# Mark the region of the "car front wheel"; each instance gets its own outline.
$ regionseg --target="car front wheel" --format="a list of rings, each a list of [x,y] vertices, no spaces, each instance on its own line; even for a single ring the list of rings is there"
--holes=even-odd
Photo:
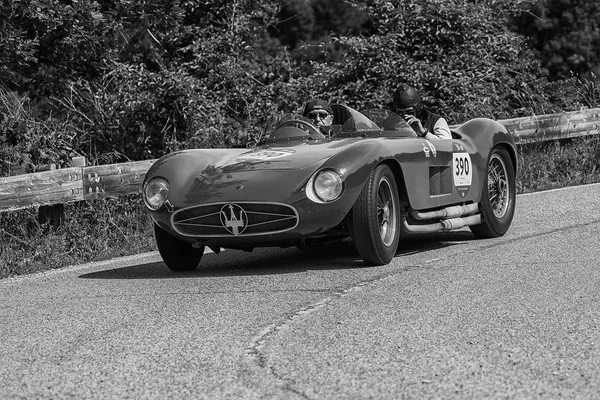
[[[486,175],[479,208],[481,213],[482,219],[481,224],[475,225],[470,227],[473,234],[480,238],[492,238],[504,235],[510,227],[513,217],[515,209],[516,180],[514,168],[512,160],[508,152],[501,148],[494,148],[491,153],[488,160]]]
[[[198,265],[204,253],[204,245],[200,248],[194,248],[191,244],[178,240],[170,235],[156,224],[154,225],[155,236],[159,252],[166,266],[173,271],[180,272],[194,270]]]
[[[374,169],[367,181],[352,210],[351,234],[353,242],[359,254],[367,265],[384,265],[390,262],[394,256],[398,247],[400,230],[400,212],[398,191],[394,176],[390,168],[386,165],[381,165]]]

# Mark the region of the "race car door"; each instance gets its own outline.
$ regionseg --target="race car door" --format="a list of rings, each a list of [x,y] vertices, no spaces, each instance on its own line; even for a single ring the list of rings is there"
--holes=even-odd
[[[425,162],[421,165],[428,170],[422,172],[421,176],[428,176],[428,185],[421,185],[418,205],[419,209],[440,207],[450,204],[473,201],[479,195],[471,187],[477,172],[473,165],[472,160],[476,153],[473,148],[470,148],[461,141],[454,139],[446,139],[434,140],[420,139]]]

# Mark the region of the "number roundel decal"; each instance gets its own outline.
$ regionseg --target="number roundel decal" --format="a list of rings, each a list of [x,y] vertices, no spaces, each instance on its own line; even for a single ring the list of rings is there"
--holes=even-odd
[[[293,150],[284,150],[266,150],[256,151],[245,154],[238,156],[235,160],[239,162],[248,161],[267,161],[272,160],[278,158],[289,156],[296,152]]]
[[[465,152],[459,153],[453,153],[453,176],[454,184],[460,194],[464,197],[468,191],[469,187],[471,186],[472,180],[473,168],[469,154]]]

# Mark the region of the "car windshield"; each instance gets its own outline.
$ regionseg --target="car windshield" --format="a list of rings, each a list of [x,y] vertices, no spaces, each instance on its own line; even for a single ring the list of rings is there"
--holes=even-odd
[[[325,139],[326,137],[313,122],[313,121],[298,114],[290,113],[273,115],[267,122],[260,143],[271,143],[283,141],[299,140],[312,140]]]
[[[376,109],[368,109],[361,111],[360,115],[369,120],[377,126],[378,126],[381,131],[380,135],[393,136],[415,136],[415,132],[413,130],[403,117],[391,110],[378,108]]]
[[[332,106],[334,117],[334,123],[339,123],[341,127],[337,135],[344,137],[364,136],[369,137],[379,137],[414,136],[415,133],[402,117],[393,111],[379,108],[375,109],[367,109],[360,112],[347,106],[334,104]]]
[[[338,137],[375,136],[413,136],[414,132],[402,117],[390,110],[380,109],[370,109],[360,112],[344,105],[338,104],[331,105],[333,113],[333,125],[318,127],[313,121],[298,114],[291,113],[279,114],[271,117],[265,126],[261,144],[297,140],[317,140]]]

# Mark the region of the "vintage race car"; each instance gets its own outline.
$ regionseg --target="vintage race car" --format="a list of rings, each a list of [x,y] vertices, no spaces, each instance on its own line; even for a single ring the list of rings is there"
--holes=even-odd
[[[484,118],[472,119],[452,130],[453,139],[427,140],[416,136],[411,128],[397,115],[382,109],[359,112],[344,105],[333,104],[334,126],[319,128],[302,116],[290,114],[279,115],[269,121],[259,142],[251,148],[199,149],[174,152],[157,160],[148,171],[143,182],[143,199],[154,222],[157,247],[167,267],[175,271],[191,270],[197,267],[207,246],[217,254],[223,248],[249,250],[259,247],[271,246],[304,248],[350,237],[364,263],[370,265],[388,264],[397,252],[401,233],[444,232],[468,226],[477,238],[493,238],[505,234],[511,224],[515,208],[515,179],[517,168],[517,153],[513,139],[499,122]]]

